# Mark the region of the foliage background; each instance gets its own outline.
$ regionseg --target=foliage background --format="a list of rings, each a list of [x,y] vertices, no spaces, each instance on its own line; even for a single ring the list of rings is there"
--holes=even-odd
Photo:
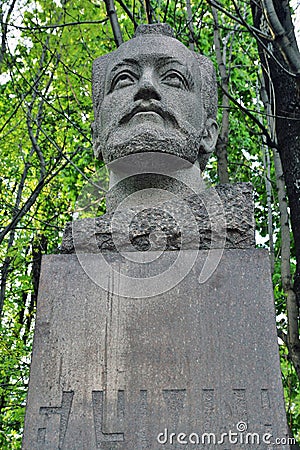
[[[91,66],[95,58],[110,51],[116,47],[111,25],[107,15],[107,2],[100,0],[51,1],[47,0],[31,1],[4,0],[0,8],[2,39],[0,66],[0,133],[0,184],[1,226],[0,239],[1,281],[0,304],[2,312],[0,350],[0,448],[5,449],[20,449],[22,435],[41,255],[58,252],[64,226],[71,219],[77,198],[83,186],[102,163],[93,160],[90,126],[93,119],[91,97]],[[259,246],[269,246],[274,263],[274,288],[279,335],[287,330],[286,297],[281,280],[281,230],[276,179],[272,149],[266,145],[267,139],[273,136],[272,124],[260,99],[262,71],[255,38],[246,25],[253,26],[249,2],[219,3],[228,13],[218,10],[218,32],[222,58],[226,65],[227,91],[230,99],[229,104],[224,103],[224,84],[216,51],[216,26],[210,2],[200,1],[159,0],[150,2],[125,0],[116,2],[118,18],[124,41],[132,36],[135,24],[150,21],[166,21],[175,29],[177,38],[213,60],[217,69],[220,89],[219,123],[223,122],[224,112],[229,114],[228,142],[225,138],[229,182],[250,181],[254,184],[255,213]],[[280,340],[281,365],[286,401],[288,423],[295,436],[300,438],[300,409],[299,380],[291,362],[286,345]],[[209,183],[215,184],[220,181],[218,158],[213,156],[208,165],[205,176]],[[291,268],[295,270],[295,255],[292,239]],[[237,21],[238,14],[235,3],[243,19]],[[101,202],[98,213],[104,210]]]

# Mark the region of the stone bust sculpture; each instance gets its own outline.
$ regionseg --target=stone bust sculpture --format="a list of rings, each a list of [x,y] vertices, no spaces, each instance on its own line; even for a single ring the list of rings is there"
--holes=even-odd
[[[173,30],[167,24],[142,25],[137,28],[134,38],[123,44],[116,51],[95,60],[93,66],[93,100],[95,120],[93,124],[94,155],[103,160],[109,167],[112,184],[116,184],[120,179],[120,172],[127,172],[138,163],[137,154],[148,153],[151,157],[141,160],[146,173],[148,161],[152,168],[157,157],[152,153],[173,155],[177,157],[175,165],[177,179],[185,180],[191,170],[191,165],[195,165],[203,171],[210,153],[214,150],[218,132],[216,121],[217,103],[217,93],[214,67],[209,59],[188,49],[174,37]],[[149,177],[141,176],[135,178],[139,187],[134,187],[132,179],[123,183],[126,194],[144,187],[142,179],[146,180],[147,187],[151,186],[156,188],[160,186],[160,176],[152,176],[152,184]],[[164,178],[163,187],[171,187],[172,181],[167,183]],[[190,163],[185,167],[186,162]]]
[[[124,249],[129,251],[165,248],[172,251],[182,248],[204,249],[225,247],[232,248],[243,248],[254,246],[253,204],[250,184],[243,183],[221,185],[207,189],[201,178],[201,172],[216,144],[218,129],[216,121],[217,105],[217,87],[214,67],[209,59],[188,49],[174,37],[173,30],[167,24],[139,25],[133,38],[111,53],[100,57],[94,61],[92,78],[94,116],[95,120],[92,126],[94,151],[96,157],[104,161],[110,171],[110,184],[106,199],[107,213],[99,217],[74,221],[66,226],[61,249],[62,253],[83,252],[103,252]],[[157,242],[149,244],[156,229],[163,233],[162,242],[156,235]]]

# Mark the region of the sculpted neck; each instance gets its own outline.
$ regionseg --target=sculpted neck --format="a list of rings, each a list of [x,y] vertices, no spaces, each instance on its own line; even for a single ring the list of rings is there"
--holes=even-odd
[[[168,200],[173,200],[174,202],[178,199],[200,193],[205,188],[198,162],[198,161],[193,164],[188,163],[188,167],[186,167],[176,170],[161,166],[160,168],[146,168],[134,170],[128,172],[116,170],[110,170],[110,180],[109,191],[106,197],[107,212],[113,212],[118,208],[124,210],[137,207],[149,208],[154,207]]]

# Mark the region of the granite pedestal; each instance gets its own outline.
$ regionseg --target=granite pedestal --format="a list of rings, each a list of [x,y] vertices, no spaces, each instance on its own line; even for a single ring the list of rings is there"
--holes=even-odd
[[[111,449],[141,450],[145,449],[216,448],[221,450],[248,449],[270,449],[280,439],[283,443],[275,446],[281,450],[290,448],[286,443],[287,431],[280,371],[271,278],[267,251],[254,249],[231,250],[226,249],[213,275],[205,283],[199,283],[199,275],[208,255],[208,251],[189,250],[191,257],[195,256],[195,263],[184,279],[170,290],[147,298],[128,298],[117,294],[124,291],[123,281],[118,278],[118,270],[122,265],[122,257],[117,253],[113,255],[114,275],[107,277],[107,290],[91,280],[89,269],[96,275],[100,256],[92,253],[81,258],[85,271],[75,255],[50,255],[43,258],[23,446],[23,450],[82,450]],[[165,264],[172,261],[177,252],[164,252]]]

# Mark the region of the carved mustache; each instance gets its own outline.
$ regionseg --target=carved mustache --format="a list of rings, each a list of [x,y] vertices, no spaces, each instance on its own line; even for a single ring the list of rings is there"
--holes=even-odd
[[[132,109],[128,110],[122,117],[119,121],[119,125],[121,125],[125,124],[130,121],[133,116],[138,113],[143,112],[153,112],[158,114],[164,119],[170,122],[175,126],[178,126],[178,122],[174,114],[166,109],[157,104],[153,102],[145,104],[143,101],[137,105]]]

